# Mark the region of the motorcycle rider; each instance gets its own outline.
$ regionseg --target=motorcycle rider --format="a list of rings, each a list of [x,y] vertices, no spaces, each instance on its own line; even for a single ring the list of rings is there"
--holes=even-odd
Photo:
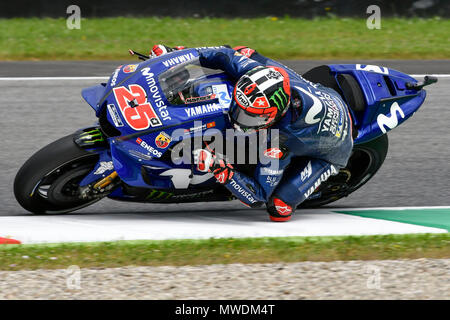
[[[243,203],[251,207],[257,207],[265,202],[271,221],[288,221],[297,206],[305,200],[325,181],[331,176],[338,174],[340,169],[346,166],[353,147],[352,122],[348,107],[336,91],[305,79],[284,65],[261,55],[251,48],[222,46],[211,48],[198,48],[200,65],[208,68],[224,70],[236,82],[229,114],[230,120],[237,130],[246,131],[266,129],[280,129],[279,148],[268,148],[263,155],[270,160],[278,160],[278,166],[276,170],[271,169],[272,162],[258,163],[254,176],[250,176],[238,171],[221,155],[207,149],[199,150],[197,154],[199,170],[212,172],[218,181]],[[169,48],[163,45],[154,45],[150,56],[159,56],[171,51],[183,49],[184,47]]]

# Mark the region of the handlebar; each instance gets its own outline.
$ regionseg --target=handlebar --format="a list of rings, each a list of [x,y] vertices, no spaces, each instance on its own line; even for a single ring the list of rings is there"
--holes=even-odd
[[[406,87],[407,89],[411,89],[419,91],[420,90],[424,87],[432,84],[438,82],[438,81],[437,77],[431,76],[425,76],[423,82],[412,83],[410,82],[406,83]]]

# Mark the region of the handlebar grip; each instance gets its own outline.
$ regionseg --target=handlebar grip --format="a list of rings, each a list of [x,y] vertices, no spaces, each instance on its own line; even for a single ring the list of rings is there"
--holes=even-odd
[[[438,82],[438,78],[434,76],[426,76],[424,77],[424,81],[426,84],[430,84]]]

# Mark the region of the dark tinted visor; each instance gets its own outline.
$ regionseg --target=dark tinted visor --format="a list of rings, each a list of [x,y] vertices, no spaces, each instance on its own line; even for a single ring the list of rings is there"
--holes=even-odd
[[[242,128],[253,128],[255,129],[263,127],[266,125],[269,118],[269,114],[266,114],[261,116],[251,115],[247,114],[245,110],[240,107],[236,105],[231,111],[230,114],[232,120]]]

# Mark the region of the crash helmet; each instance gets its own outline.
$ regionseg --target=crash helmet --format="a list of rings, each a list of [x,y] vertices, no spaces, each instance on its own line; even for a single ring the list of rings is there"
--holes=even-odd
[[[235,128],[242,131],[257,130],[270,127],[280,120],[289,107],[291,91],[290,86],[289,77],[285,70],[278,67],[270,66],[266,67],[260,66],[249,71],[238,80],[235,86],[233,94],[233,101],[230,107],[229,115],[232,123]]]

